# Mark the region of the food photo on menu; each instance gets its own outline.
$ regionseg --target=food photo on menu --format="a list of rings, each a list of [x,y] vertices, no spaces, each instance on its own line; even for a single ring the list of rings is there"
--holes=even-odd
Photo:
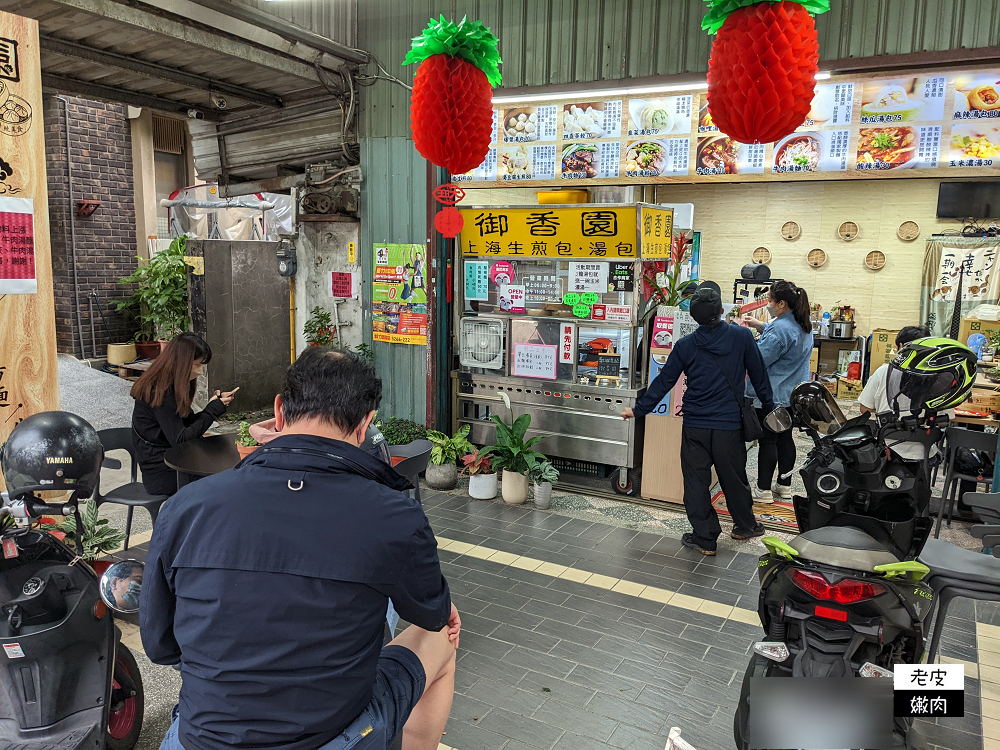
[[[630,99],[628,107],[629,118],[628,136],[674,135],[689,134],[691,130],[691,119],[692,95],[685,95],[652,99]]]
[[[667,146],[663,141],[637,141],[629,143],[626,150],[625,163],[626,177],[652,177],[662,175],[668,168]]]
[[[821,172],[846,171],[847,159],[849,139],[849,130],[831,130],[794,133],[780,140],[774,145],[773,156],[772,173]]]
[[[561,173],[563,179],[585,179],[611,177],[617,177],[620,157],[620,145],[616,142],[605,142],[601,143],[573,143],[565,145],[561,152]]]
[[[521,144],[514,147],[503,148],[499,162],[498,169],[501,179],[530,179],[533,175],[533,164],[530,156],[529,145]]]
[[[964,73],[956,75],[955,84],[954,120],[985,119],[1000,118],[1000,70],[973,73]]]
[[[735,174],[747,171],[746,167],[742,170],[740,162],[745,150],[744,145],[723,135],[715,135],[699,138],[696,159],[696,174],[701,175],[712,175]],[[754,171],[762,171],[762,168]]]
[[[562,140],[617,138],[621,136],[621,117],[622,101],[605,101],[573,103],[564,105],[562,113]]]
[[[1000,120],[982,120],[975,122],[956,123],[952,127],[950,149],[948,156],[949,166],[958,167],[992,166],[1000,156]]]
[[[704,133],[719,132],[718,128],[715,124],[708,107],[707,99],[706,97],[699,111],[698,128],[698,133]]]
[[[868,166],[875,166],[881,169],[897,169],[915,167],[918,162],[918,134],[915,128],[910,126],[892,126],[894,127],[861,128],[859,132],[857,163],[859,169]]]
[[[539,118],[536,108],[525,107],[505,110],[503,124],[504,142],[518,142],[539,140]]]
[[[944,101],[946,77],[923,77],[865,82],[862,87],[861,126],[870,125],[925,121],[941,121],[944,116]]]

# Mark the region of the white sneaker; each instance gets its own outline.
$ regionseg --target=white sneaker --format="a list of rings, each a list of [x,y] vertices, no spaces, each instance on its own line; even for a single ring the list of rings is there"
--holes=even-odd
[[[754,503],[765,504],[770,504],[774,502],[773,495],[770,490],[761,490],[758,485],[754,483],[751,483],[751,490]]]
[[[783,500],[788,500],[792,498],[792,493],[790,485],[784,485],[777,483],[775,483],[772,488],[774,495]]]

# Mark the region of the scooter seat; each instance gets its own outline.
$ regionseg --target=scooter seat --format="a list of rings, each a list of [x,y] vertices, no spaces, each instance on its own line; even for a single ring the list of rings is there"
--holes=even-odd
[[[939,576],[954,580],[995,587],[1000,591],[1000,562],[997,558],[961,548],[940,539],[931,538],[927,540],[917,560],[931,568],[930,580],[933,587],[933,577]]]
[[[876,566],[900,562],[898,558],[872,537],[859,529],[852,527],[828,526],[810,530],[801,534],[790,542],[790,546],[797,550],[801,558],[828,565],[873,573]]]

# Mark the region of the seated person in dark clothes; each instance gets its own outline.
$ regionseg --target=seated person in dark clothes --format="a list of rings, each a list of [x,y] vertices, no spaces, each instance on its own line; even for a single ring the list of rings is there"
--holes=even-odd
[[[225,413],[238,388],[228,392],[216,391],[203,411],[196,413],[192,412],[192,401],[197,385],[197,379],[212,356],[211,347],[196,334],[186,332],[175,337],[134,385],[129,393],[135,400],[132,419],[133,439],[142,472],[142,480],[146,491],[152,494],[173,495],[177,490],[176,472],[164,463],[164,457],[169,447],[201,437],[217,418]]]

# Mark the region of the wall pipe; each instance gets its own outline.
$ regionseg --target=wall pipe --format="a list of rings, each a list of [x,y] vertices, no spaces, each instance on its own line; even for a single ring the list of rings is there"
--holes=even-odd
[[[79,298],[79,286],[77,268],[77,248],[75,218],[75,202],[73,186],[72,153],[69,124],[68,109],[68,100],[62,96],[55,97],[63,102],[67,166],[68,203],[70,226],[74,295],[74,301],[77,324],[77,330],[80,346],[81,359],[86,359],[85,345],[83,336],[82,319]]]

